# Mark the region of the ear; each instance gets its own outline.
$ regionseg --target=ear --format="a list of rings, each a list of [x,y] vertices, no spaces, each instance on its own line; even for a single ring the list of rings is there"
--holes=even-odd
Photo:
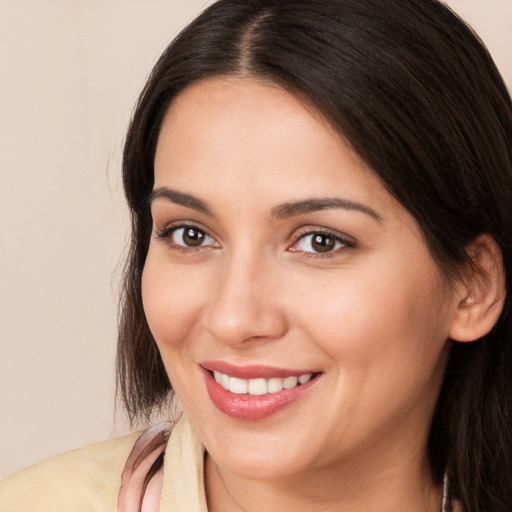
[[[474,265],[467,264],[463,271],[456,287],[458,291],[456,309],[450,329],[450,338],[456,341],[463,342],[475,341],[490,332],[497,321],[502,311],[506,294],[505,283],[505,274],[501,250],[493,237],[487,234],[481,234],[466,247],[466,251]]]

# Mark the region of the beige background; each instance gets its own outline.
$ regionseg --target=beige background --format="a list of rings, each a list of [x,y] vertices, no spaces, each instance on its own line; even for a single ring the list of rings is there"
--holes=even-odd
[[[126,422],[114,409],[114,364],[119,266],[127,239],[127,221],[120,183],[120,157],[122,141],[133,104],[153,63],[178,30],[209,2],[199,0],[0,0],[0,477],[56,453],[127,432]],[[448,3],[472,24],[493,53],[510,89],[512,84],[512,0],[452,0]]]

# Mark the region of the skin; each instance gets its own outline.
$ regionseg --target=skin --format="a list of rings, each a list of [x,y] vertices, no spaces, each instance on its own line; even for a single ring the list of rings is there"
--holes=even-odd
[[[209,212],[159,196],[152,201],[154,228],[143,276],[144,311],[176,393],[207,450],[205,483],[210,511],[294,511],[298,510],[375,511],[440,511],[442,491],[433,484],[425,461],[428,430],[446,365],[449,337],[460,299],[435,264],[411,215],[390,196],[374,173],[369,170],[322,117],[293,96],[274,85],[241,78],[215,78],[190,86],[173,102],[161,129],[155,160],[155,190],[169,189],[198,198]],[[322,373],[301,398],[272,416],[256,421],[231,418],[217,409],[208,396],[199,362],[219,359],[239,366],[256,364]],[[280,218],[271,215],[279,205],[306,199],[336,197],[363,206],[359,209],[332,208],[303,212]],[[311,244],[312,234],[326,232],[338,238],[333,250],[319,254]],[[196,226],[205,236],[200,246],[188,246],[180,226]]]

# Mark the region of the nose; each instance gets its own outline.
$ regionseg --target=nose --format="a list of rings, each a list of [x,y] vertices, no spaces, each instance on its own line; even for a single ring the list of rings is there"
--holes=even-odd
[[[261,342],[276,340],[284,336],[287,330],[287,321],[285,313],[279,302],[279,272],[275,264],[262,258],[240,254],[225,259],[216,278],[211,300],[206,309],[204,318],[206,330],[218,341],[236,347],[257,341]]]

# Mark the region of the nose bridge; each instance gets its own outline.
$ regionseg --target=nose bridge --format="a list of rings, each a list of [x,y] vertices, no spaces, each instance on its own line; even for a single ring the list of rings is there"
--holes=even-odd
[[[278,306],[276,299],[278,281],[275,265],[265,254],[251,250],[247,247],[239,247],[224,255],[216,281],[215,288],[211,302],[208,307],[205,321],[207,330],[218,340],[225,343],[236,344],[252,339],[272,339],[282,336],[286,328],[284,314]]]

